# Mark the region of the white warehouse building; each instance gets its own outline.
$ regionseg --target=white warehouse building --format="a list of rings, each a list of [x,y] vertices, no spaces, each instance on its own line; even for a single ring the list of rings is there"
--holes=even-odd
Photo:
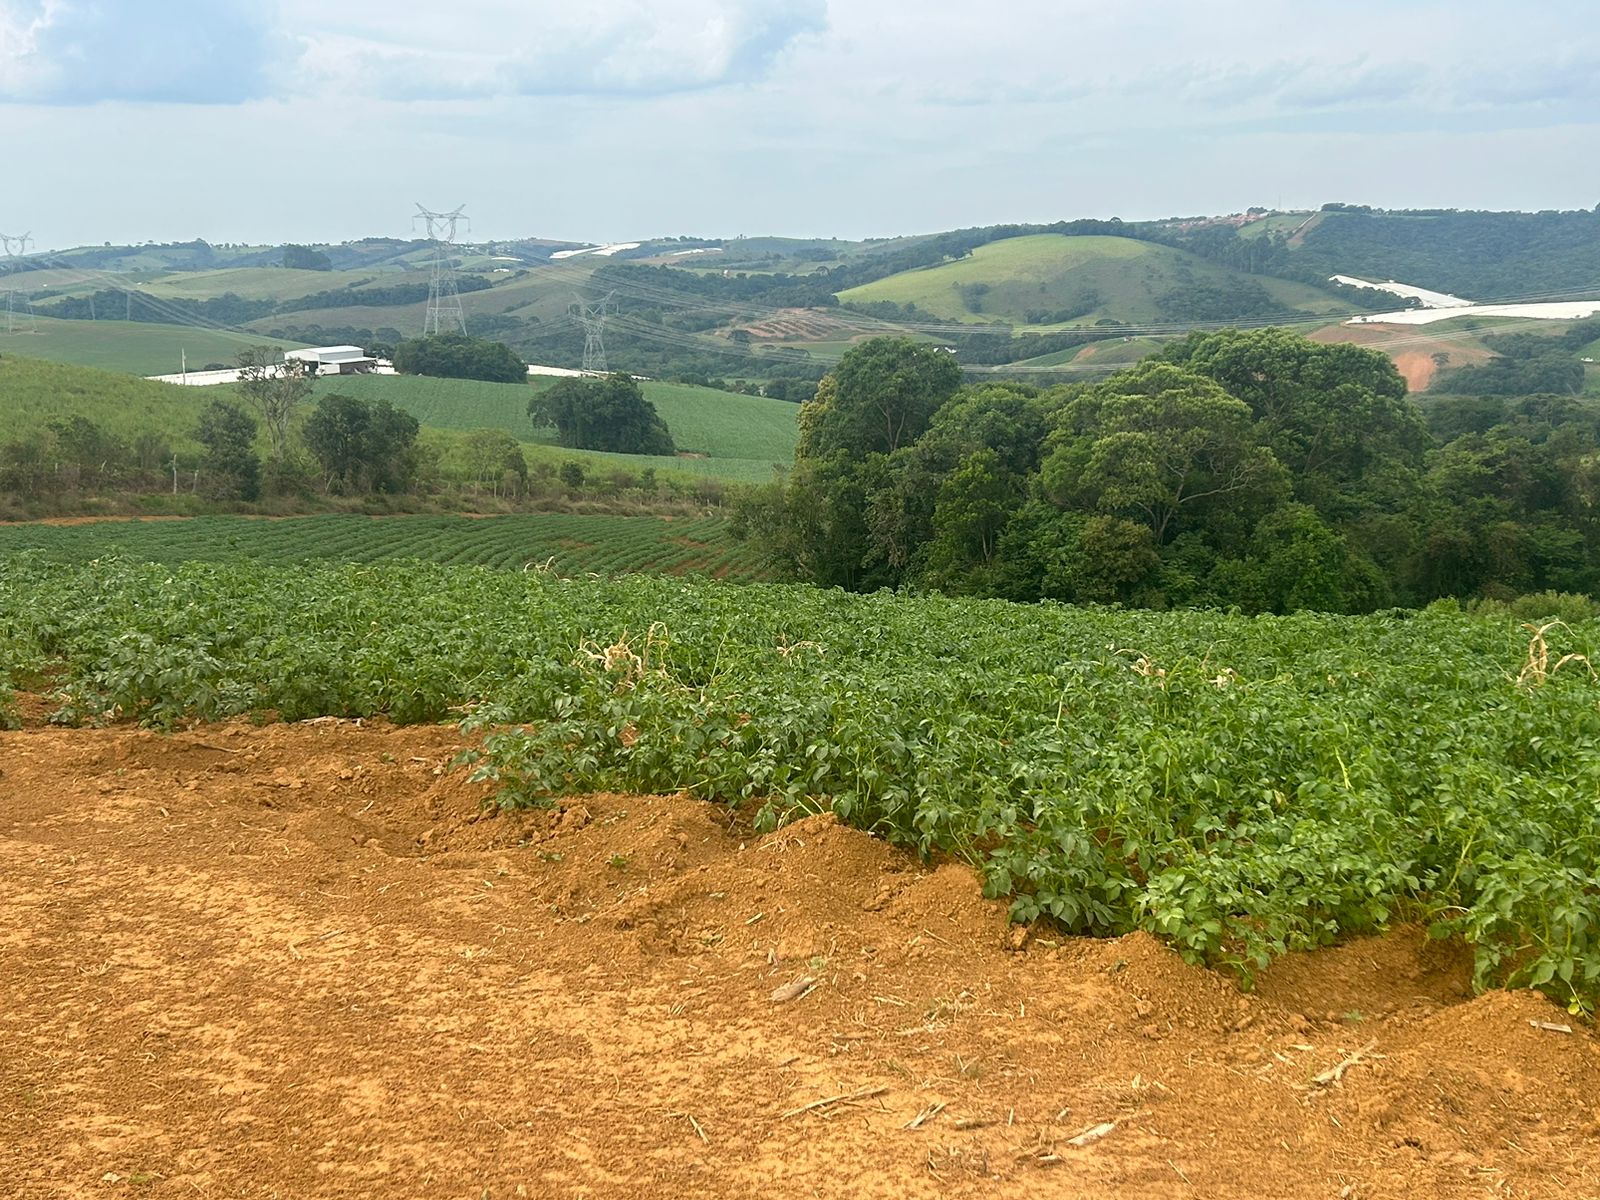
[[[330,346],[289,350],[284,353],[285,360],[309,364],[317,375],[344,375],[372,373],[378,361],[358,346]]]

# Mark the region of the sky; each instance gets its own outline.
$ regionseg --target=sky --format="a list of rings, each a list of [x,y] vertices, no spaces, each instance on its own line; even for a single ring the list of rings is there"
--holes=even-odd
[[[473,240],[535,236],[590,243],[678,235],[885,236],[1014,221],[1219,214],[1256,206],[1309,209],[1331,200],[1391,207],[1591,208],[1600,202],[1600,37],[1589,0],[1342,0],[1150,0],[1140,3],[1068,0],[615,0],[593,7],[566,0],[469,0],[414,6],[381,0],[0,0],[0,231],[31,231],[39,250],[108,241],[319,242],[411,234],[414,205],[467,211]]]

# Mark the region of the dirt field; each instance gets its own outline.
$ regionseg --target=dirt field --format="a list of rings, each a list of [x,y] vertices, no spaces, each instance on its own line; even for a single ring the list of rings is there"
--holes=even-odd
[[[1383,325],[1337,325],[1319,329],[1309,335],[1310,340],[1326,343],[1351,343],[1380,351],[1390,356],[1413,394],[1429,390],[1440,367],[1454,368],[1482,364],[1495,356],[1481,346],[1465,342],[1461,339],[1419,334],[1414,327]]]
[[[321,721],[294,726],[221,725],[179,734],[35,729],[0,736],[0,1194],[8,1197],[800,1197],[1600,1197],[1600,1044],[1586,1027],[1559,1033],[1567,1014],[1531,993],[1468,997],[1463,954],[1410,930],[1283,962],[1251,998],[1142,935],[1114,941],[1014,939],[965,866],[928,868],[824,817],[758,837],[709,806],[670,797],[602,796],[573,802],[563,813],[479,819],[479,790],[443,768],[456,747],[454,731]],[[809,978],[811,991],[775,1002],[774,990]]]

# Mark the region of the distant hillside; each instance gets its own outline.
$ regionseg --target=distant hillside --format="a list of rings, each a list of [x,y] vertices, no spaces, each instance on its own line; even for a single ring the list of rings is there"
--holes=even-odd
[[[186,358],[189,369],[198,369],[209,363],[234,364],[240,349],[253,344],[271,344],[290,347],[306,343],[194,326],[103,320],[96,321],[62,320],[40,317],[35,321],[37,332],[0,333],[0,356],[17,355],[143,376],[178,372]]]
[[[1040,234],[991,242],[952,262],[903,272],[838,293],[842,304],[868,308],[884,302],[934,316],[965,321],[1003,321],[1012,325],[1093,324],[1100,322],[1139,324],[1201,320],[1211,321],[1338,312],[1342,303],[1330,293],[1298,283],[1248,275],[1175,248],[1125,237]]]
[[[1581,290],[1600,291],[1600,211],[1528,213],[1480,212],[1404,212],[1334,211],[1310,228],[1299,246],[1288,250],[1282,263],[1300,277],[1341,272],[1379,279],[1395,279],[1414,285],[1482,300]]]
[[[1159,227],[1148,235],[1184,247],[1221,264],[1321,286],[1336,272],[1377,280],[1392,280],[1480,300],[1508,299],[1600,290],[1600,211],[1522,213],[1439,210],[1374,210],[1363,206],[1329,205],[1318,213],[1273,215],[1237,228],[1225,223]]]
[[[1160,329],[1281,321],[1311,327],[1353,311],[1387,311],[1396,297],[1329,285],[1331,274],[1396,280],[1488,301],[1600,289],[1600,213],[1395,212],[1332,204],[1320,211],[1249,212],[1137,222],[1097,219],[976,227],[886,239],[648,237],[601,247],[528,238],[460,246],[461,302],[471,334],[502,340],[533,362],[576,367],[584,356],[584,333],[567,312],[575,299],[612,296],[616,307],[604,336],[611,365],[651,377],[758,382],[772,394],[804,394],[850,345],[883,333],[938,339],[974,369],[1035,371],[1070,364],[1075,372],[1134,352],[1110,347],[1082,353],[1083,341]],[[8,279],[39,310],[69,319],[22,353],[148,373],[175,369],[184,350],[191,364],[230,361],[238,346],[270,334],[296,343],[386,345],[420,332],[424,322],[431,245],[416,238],[375,238],[310,248],[327,270],[285,270],[283,246],[212,246],[202,242],[79,249],[30,259]]]

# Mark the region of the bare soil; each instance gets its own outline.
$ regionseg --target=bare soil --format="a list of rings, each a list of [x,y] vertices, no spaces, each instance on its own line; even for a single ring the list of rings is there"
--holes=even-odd
[[[1482,364],[1495,357],[1490,351],[1457,338],[1423,335],[1413,326],[1370,324],[1366,325],[1338,325],[1321,328],[1308,335],[1311,340],[1326,343],[1351,343],[1389,354],[1413,394],[1428,391],[1440,369]]]
[[[1600,1045],[1590,1030],[1533,993],[1469,995],[1466,953],[1407,929],[1282,962],[1251,996],[1144,935],[1095,942],[1011,929],[965,865],[925,865],[823,816],[763,837],[712,806],[674,797],[594,795],[531,816],[484,815],[481,789],[449,769],[456,731],[325,720],[294,725],[232,723],[177,733],[32,729],[0,735],[0,1192],[9,1197],[899,1197],[1592,1197],[1600,1195]]]

